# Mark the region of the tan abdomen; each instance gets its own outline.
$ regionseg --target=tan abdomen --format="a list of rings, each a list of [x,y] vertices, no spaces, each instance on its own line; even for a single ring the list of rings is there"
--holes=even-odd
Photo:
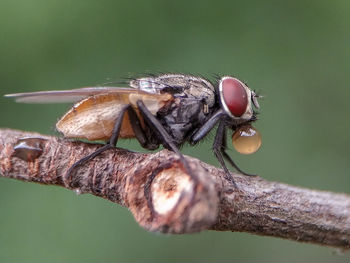
[[[72,138],[78,138],[92,140],[108,140],[111,136],[116,119],[120,116],[120,112],[122,108],[129,104],[135,109],[143,125],[143,121],[137,109],[136,104],[136,100],[142,100],[150,111],[154,114],[162,107],[172,99],[172,96],[168,94],[147,94],[131,89],[130,91],[126,91],[113,93],[101,94],[89,97],[77,103],[57,122],[56,127],[59,132],[62,132],[65,137]],[[133,138],[135,135],[132,129],[127,112],[124,117],[119,137],[124,138]]]

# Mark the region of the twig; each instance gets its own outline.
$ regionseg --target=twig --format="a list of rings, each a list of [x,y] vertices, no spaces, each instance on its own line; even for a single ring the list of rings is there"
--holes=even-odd
[[[8,129],[0,129],[0,175],[24,181],[53,185],[59,185],[80,193],[90,193],[129,208],[139,224],[147,230],[181,234],[208,229],[222,231],[238,231],[271,236],[335,247],[345,250],[350,249],[350,195],[305,189],[274,182],[269,182],[257,177],[250,177],[233,174],[237,188],[225,179],[223,171],[193,158],[187,157],[198,178],[198,184],[194,183],[185,171],[175,154],[165,150],[152,154],[136,153],[120,149],[112,149],[99,156],[77,169],[71,178],[65,178],[66,171],[74,162],[96,150],[100,145],[75,142],[64,139]]]

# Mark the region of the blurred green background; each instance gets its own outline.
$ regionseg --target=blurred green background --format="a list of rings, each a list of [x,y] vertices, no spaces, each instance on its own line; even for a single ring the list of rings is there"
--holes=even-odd
[[[348,110],[350,93],[350,2],[345,0],[321,1],[258,1],[182,1],[141,0],[129,1],[115,0],[85,1],[51,0],[0,0],[0,94],[41,90],[68,89],[114,81],[145,72],[178,72],[198,74],[210,77],[213,73],[232,74],[242,79],[266,97],[261,103],[260,119],[256,125],[263,135],[263,145],[259,152],[251,156],[240,156],[231,149],[230,153],[243,170],[257,173],[267,179],[311,188],[350,193],[349,163],[350,129]],[[243,233],[204,232],[199,234],[176,236],[149,233],[139,227],[126,209],[102,199],[87,195],[78,196],[63,188],[38,185],[0,178],[0,262],[246,262],[293,262],[297,261],[322,262],[349,262],[350,256],[332,249],[273,238],[255,236]],[[21,105],[0,97],[0,126],[52,134],[56,120],[68,109],[70,105]],[[218,166],[213,154],[208,154],[212,144],[210,139],[195,148],[185,147],[183,152]],[[120,143],[121,147],[142,150],[133,140]]]

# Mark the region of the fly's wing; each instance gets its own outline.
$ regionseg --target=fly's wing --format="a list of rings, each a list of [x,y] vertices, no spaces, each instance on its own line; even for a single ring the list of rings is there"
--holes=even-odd
[[[10,97],[15,98],[16,102],[27,103],[57,103],[76,102],[85,98],[91,96],[104,93],[113,92],[122,92],[126,90],[130,90],[130,88],[106,87],[87,87],[85,88],[75,89],[69,90],[47,91],[43,91],[24,93],[7,94],[5,97]]]
[[[57,122],[56,127],[65,137],[74,138],[79,138],[91,140],[108,140],[111,136],[116,119],[120,116],[121,109],[127,105],[131,105],[136,111],[142,123],[142,119],[138,112],[136,103],[138,100],[142,100],[148,109],[155,115],[159,110],[170,102],[174,98],[169,94],[152,94],[134,89],[119,89],[112,92],[94,95],[87,98],[77,103]],[[120,138],[130,138],[135,137],[130,122],[127,112],[124,117],[120,133]]]

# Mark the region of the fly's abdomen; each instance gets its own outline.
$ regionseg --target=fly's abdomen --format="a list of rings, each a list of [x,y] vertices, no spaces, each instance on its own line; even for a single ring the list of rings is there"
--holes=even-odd
[[[143,120],[138,111],[136,103],[139,100],[143,101],[147,108],[152,114],[156,115],[158,111],[171,102],[173,98],[170,94],[160,94],[158,95],[132,91],[133,92],[101,94],[89,97],[74,105],[72,109],[69,111],[57,122],[56,127],[59,132],[63,133],[64,136],[70,138],[79,138],[91,140],[107,140],[111,137],[114,126],[122,110],[126,105],[130,105],[134,108],[144,126]],[[135,137],[127,112],[124,117],[120,132],[120,138],[131,138]]]

